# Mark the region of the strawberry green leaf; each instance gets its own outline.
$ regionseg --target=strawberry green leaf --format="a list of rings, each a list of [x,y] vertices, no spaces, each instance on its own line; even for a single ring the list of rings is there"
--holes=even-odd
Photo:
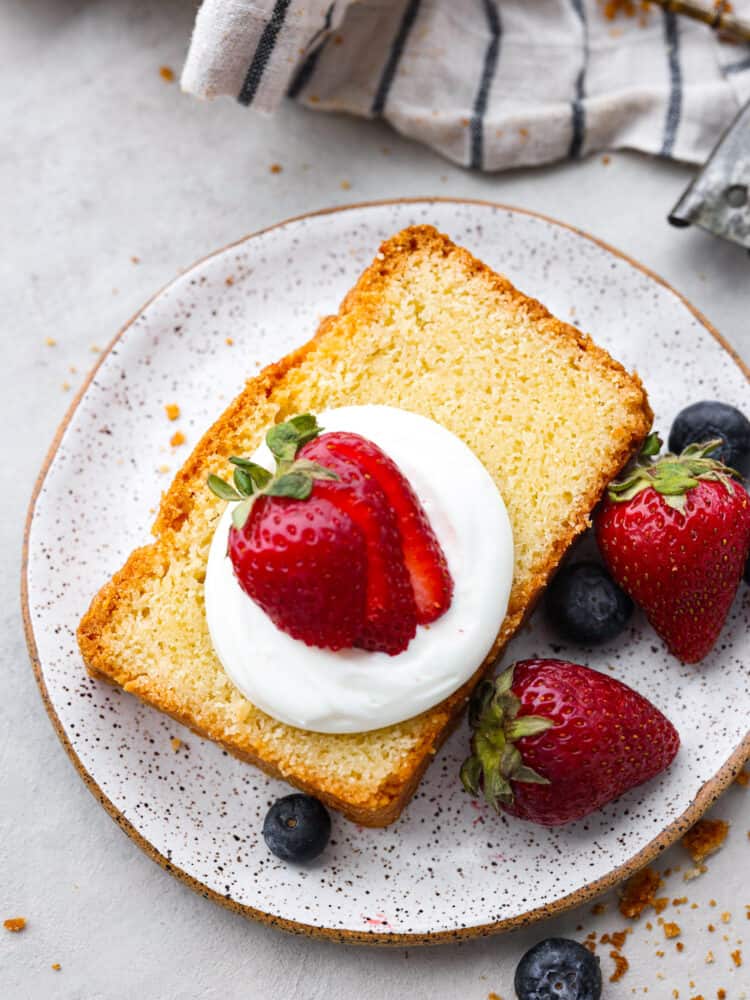
[[[251,496],[236,505],[231,514],[233,524],[236,529],[241,531],[245,524],[249,515],[253,501]]]
[[[479,759],[475,756],[471,756],[464,761],[460,771],[460,778],[465,789],[471,794],[478,794],[480,787],[480,781],[482,769]]]
[[[280,497],[288,497],[303,500],[308,498],[312,491],[313,481],[311,476],[303,472],[295,471],[290,471],[271,482],[265,491],[266,495]]]
[[[264,495],[300,499],[307,499],[311,494],[315,479],[339,479],[335,472],[315,462],[295,457],[300,447],[318,435],[321,429],[314,414],[301,414],[271,428],[266,435],[266,441],[276,460],[276,468],[273,473],[249,459],[241,456],[230,456],[229,461],[233,467],[233,487],[216,476],[209,477],[209,486],[217,496],[228,501],[239,501],[252,496]],[[241,505],[241,510],[236,511],[236,527],[244,524],[250,509],[250,505]]]
[[[657,432],[652,432],[646,438],[641,448],[640,454],[639,458],[647,458],[655,456],[659,453],[662,445],[662,441]]]
[[[288,421],[294,428],[298,435],[299,443],[299,447],[312,440],[321,433],[322,429],[318,424],[315,415],[309,413],[296,416],[292,418]]]
[[[288,422],[276,425],[267,432],[266,439],[267,445],[278,462],[293,462],[299,446],[299,434],[289,422]]]
[[[272,474],[262,466],[248,459],[235,456],[231,456],[229,460],[232,464],[244,470],[251,476],[255,486],[259,489],[263,489],[272,478]]]
[[[313,439],[320,433],[320,428],[314,415],[310,414],[304,414],[292,418],[271,428],[266,436],[267,445],[278,462],[291,462],[295,459],[297,452],[304,444]]]
[[[685,464],[677,461],[670,461],[666,459],[654,466],[654,472],[652,485],[658,492],[664,495],[680,495],[685,493],[690,489],[698,485],[698,480],[691,476]]]
[[[234,488],[219,477],[213,474],[208,476],[207,484],[210,490],[218,497],[226,501],[236,501],[241,499],[240,495]]]
[[[320,479],[339,480],[338,474],[331,470],[315,462],[303,459],[299,459],[294,464],[294,471],[302,471],[308,474],[314,479]]]
[[[485,681],[479,684],[471,700],[469,710],[469,723],[472,731],[470,755],[462,766],[460,774],[464,788],[475,795],[480,789],[488,803],[497,811],[501,805],[510,805],[513,801],[513,781],[548,784],[547,780],[525,764],[522,753],[516,742],[524,737],[544,732],[554,726],[553,720],[539,716],[517,716],[522,703],[512,689],[514,669],[512,665],[494,681]]]
[[[521,765],[515,772],[512,779],[519,782],[546,785],[552,784],[549,780],[541,775],[533,769],[525,765]]]
[[[522,716],[511,721],[506,729],[506,736],[512,741],[525,737],[539,734],[553,727],[554,723],[550,719],[536,716]]]
[[[722,442],[718,439],[688,445],[679,456],[669,453],[656,457],[660,443],[658,435],[652,434],[646,439],[638,458],[626,468],[620,477],[610,483],[607,490],[609,499],[616,503],[623,503],[632,499],[642,491],[650,487],[662,496],[666,505],[681,512],[685,508],[684,497],[703,480],[721,481],[731,493],[731,476],[739,478],[737,473],[710,455]]]
[[[235,467],[233,474],[233,478],[234,484],[240,494],[247,497],[251,496],[254,490],[254,485],[251,475],[246,471],[239,467]]]

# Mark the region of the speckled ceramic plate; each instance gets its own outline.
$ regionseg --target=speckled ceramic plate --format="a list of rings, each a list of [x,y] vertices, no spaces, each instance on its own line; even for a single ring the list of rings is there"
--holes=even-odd
[[[560,647],[537,618],[511,646],[512,658],[554,651],[615,675],[636,687],[669,715],[682,734],[683,749],[669,772],[580,823],[554,831],[492,815],[462,791],[456,776],[468,740],[464,725],[442,749],[399,822],[387,829],[366,831],[336,817],[331,848],[309,869],[285,865],[268,854],[260,835],[262,820],[269,803],[287,789],[131,697],[86,677],[74,639],[76,624],[92,596],[135,546],[146,543],[154,507],[188,448],[170,449],[168,439],[178,426],[191,446],[252,373],[310,337],[322,315],[335,308],[385,237],[412,223],[432,222],[566,319],[572,319],[628,366],[637,368],[648,387],[658,427],[667,428],[677,408],[697,398],[719,397],[750,411],[747,374],[709,325],[675,292],[637,265],[601,244],[559,223],[505,207],[473,202],[414,201],[357,206],[288,221],[206,258],[158,294],[117,336],[62,426],[39,481],[28,523],[25,588],[28,641],[43,698],[60,738],[88,786],[126,832],[160,864],[205,894],[251,916],[285,927],[343,940],[401,944],[452,939],[498,931],[551,914],[598,893],[645,862],[676,838],[732,779],[750,752],[747,729],[750,590],[743,587],[717,649],[699,668],[683,667],[668,656],[640,616],[613,645],[593,650]],[[163,404],[178,400],[183,414],[178,424],[167,424]],[[117,466],[118,489],[103,472]]]

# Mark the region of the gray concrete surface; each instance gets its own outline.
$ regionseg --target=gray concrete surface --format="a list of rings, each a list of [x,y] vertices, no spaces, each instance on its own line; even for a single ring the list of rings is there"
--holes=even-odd
[[[750,358],[750,260],[740,251],[697,232],[671,230],[664,217],[692,174],[689,169],[622,154],[539,170],[482,177],[454,167],[377,124],[312,114],[288,105],[272,119],[260,119],[230,102],[211,106],[192,102],[159,76],[160,65],[181,66],[194,10],[193,2],[132,0],[7,0],[0,8],[0,294],[2,486],[0,493],[0,550],[3,556],[0,644],[0,919],[23,914],[29,927],[16,936],[0,930],[0,997],[81,1000],[128,998],[275,998],[485,1000],[491,992],[512,1000],[512,971],[525,946],[552,933],[610,932],[624,925],[610,895],[604,916],[593,917],[589,906],[551,923],[503,937],[436,949],[379,951],[295,938],[248,922],[207,902],[164,873],[127,840],[84,788],[53,734],[35,687],[22,634],[18,596],[22,524],[34,477],[72,394],[94,360],[91,345],[103,345],[152,292],[201,255],[260,227],[308,210],[359,200],[415,195],[472,196],[529,207],[578,225],[642,260],[693,300],[746,359]],[[652,999],[714,997],[721,987],[732,1000],[750,992],[750,958],[738,969],[730,956],[747,927],[750,792],[733,787],[713,811],[733,823],[728,843],[699,880],[686,884],[673,873],[663,893],[696,902],[664,913],[682,927],[682,954],[656,924],[637,923],[624,948],[631,968],[619,983],[607,985],[606,1000],[644,993]],[[676,846],[659,867],[686,865],[685,851]],[[612,968],[608,947],[600,947],[607,976]]]

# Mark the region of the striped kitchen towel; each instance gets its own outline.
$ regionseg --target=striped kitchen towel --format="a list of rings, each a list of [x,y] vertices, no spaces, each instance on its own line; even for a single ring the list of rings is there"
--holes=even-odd
[[[286,95],[312,108],[383,118],[400,132],[427,144],[459,164],[487,170],[542,163],[603,149],[626,148],[701,163],[741,105],[750,99],[750,48],[719,41],[707,27],[635,0],[436,0],[204,0],[198,14],[181,84],[188,93],[208,98],[226,94],[259,111],[273,112]],[[750,0],[732,0],[736,12],[750,16]]]

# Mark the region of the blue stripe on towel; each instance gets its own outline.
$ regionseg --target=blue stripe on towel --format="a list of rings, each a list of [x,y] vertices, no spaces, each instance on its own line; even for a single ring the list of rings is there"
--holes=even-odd
[[[677,16],[671,11],[664,11],[664,34],[667,51],[670,82],[670,93],[665,122],[661,154],[665,156],[672,156],[682,111],[683,96],[682,89],[682,72],[680,60],[679,31]]]
[[[372,103],[371,110],[373,115],[380,115],[384,111],[390,90],[409,36],[417,17],[422,0],[409,0],[397,32],[390,47],[384,68]]]
[[[475,99],[470,124],[470,166],[475,169],[482,169],[484,160],[484,118],[488,103],[490,90],[495,74],[499,55],[502,30],[499,12],[495,0],[483,0],[484,9],[490,34],[490,38],[485,54],[479,86]]]
[[[258,42],[256,49],[241,90],[238,96],[238,101],[243,104],[248,105],[252,103],[262,79],[266,67],[275,47],[278,35],[283,25],[291,0],[277,0],[270,18],[265,27]]]
[[[320,56],[330,37],[327,33],[330,27],[335,6],[335,1],[327,9],[323,26],[311,39],[309,52],[294,76],[287,92],[287,97],[296,98],[309,82],[314,74]],[[322,41],[317,40],[323,35]]]
[[[571,116],[572,134],[568,157],[575,159],[580,157],[584,146],[586,125],[586,118],[584,102],[586,73],[588,68],[589,54],[588,25],[585,8],[582,0],[571,0],[571,4],[580,21],[583,39],[582,48],[582,61],[575,85],[575,96],[571,104]]]

